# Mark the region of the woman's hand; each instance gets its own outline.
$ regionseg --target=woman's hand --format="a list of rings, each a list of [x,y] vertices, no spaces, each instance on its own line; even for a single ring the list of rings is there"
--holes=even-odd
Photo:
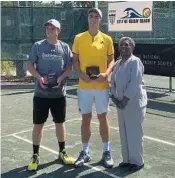
[[[123,109],[124,109],[128,103],[129,99],[128,97],[124,96],[121,102],[122,107],[120,108]]]
[[[120,109],[122,109],[123,105],[122,107],[121,101],[116,98],[112,95],[111,94],[111,99],[116,106]]]

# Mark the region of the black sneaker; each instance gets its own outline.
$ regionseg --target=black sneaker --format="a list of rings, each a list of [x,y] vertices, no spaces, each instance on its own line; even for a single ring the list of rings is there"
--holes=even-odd
[[[130,166],[130,163],[121,162],[120,164],[119,162],[119,167],[121,168],[125,168]]]
[[[81,167],[85,164],[84,163],[91,161],[91,157],[90,156],[88,152],[88,154],[83,151],[81,151],[79,156],[77,160],[75,161],[74,166],[77,167]]]
[[[102,162],[105,168],[112,168],[114,164],[113,159],[112,159],[110,151],[107,151],[103,152],[102,158]]]
[[[131,171],[135,172],[143,168],[144,166],[144,164],[140,165],[141,166],[134,164],[130,164],[129,169],[129,171]]]

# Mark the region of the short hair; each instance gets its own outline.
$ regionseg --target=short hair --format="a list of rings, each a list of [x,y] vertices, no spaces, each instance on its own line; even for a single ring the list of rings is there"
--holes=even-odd
[[[88,10],[88,14],[92,13],[93,12],[97,13],[100,17],[102,20],[102,11],[100,9],[96,8],[92,8]]]
[[[135,45],[135,41],[130,37],[121,37],[119,41],[119,45],[120,47],[120,43],[125,40],[128,40],[132,46],[132,47],[134,51]]]

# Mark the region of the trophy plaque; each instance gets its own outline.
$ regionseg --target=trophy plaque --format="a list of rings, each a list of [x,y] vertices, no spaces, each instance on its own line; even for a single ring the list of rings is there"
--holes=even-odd
[[[44,77],[44,83],[43,84],[49,88],[55,87],[57,84],[57,78],[55,74],[53,73],[51,73],[45,76]]]
[[[91,79],[93,80],[98,78],[98,75],[100,72],[99,66],[90,66],[86,67],[86,73],[90,78]]]

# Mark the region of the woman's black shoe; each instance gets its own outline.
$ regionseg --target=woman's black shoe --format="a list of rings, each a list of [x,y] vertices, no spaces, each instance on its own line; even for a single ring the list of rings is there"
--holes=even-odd
[[[126,163],[123,162],[119,163],[119,165],[120,168],[125,168],[130,166],[130,163]]]
[[[140,166],[139,165],[131,164],[130,163],[129,170],[130,171],[137,171],[143,168],[144,166],[144,164]]]

